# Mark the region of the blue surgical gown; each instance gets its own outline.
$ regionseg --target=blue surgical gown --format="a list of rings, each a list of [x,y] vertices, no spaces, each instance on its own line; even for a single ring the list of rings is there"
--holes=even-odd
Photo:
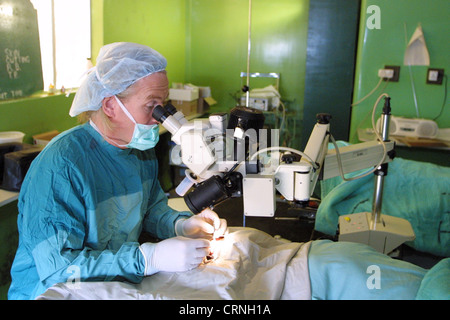
[[[33,162],[22,185],[18,203],[19,209],[18,223],[19,237],[19,245],[11,270],[12,282],[8,295],[8,299],[33,299],[56,283],[76,280],[85,281],[126,281],[138,283],[144,278],[145,260],[139,249],[138,237],[143,229],[158,238],[163,239],[175,236],[174,225],[178,218],[192,216],[190,212],[178,212],[167,206],[167,199],[157,179],[157,161],[154,149],[143,151],[132,149],[120,149],[107,143],[93,127],[87,123],[66,131],[51,141]]]

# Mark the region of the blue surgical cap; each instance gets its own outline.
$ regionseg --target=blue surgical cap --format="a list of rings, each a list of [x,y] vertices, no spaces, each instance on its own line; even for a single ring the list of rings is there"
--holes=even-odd
[[[73,117],[85,111],[94,111],[100,109],[102,100],[106,97],[113,96],[122,92],[138,80],[157,72],[165,70],[167,63],[166,59],[156,51],[144,45],[133,43],[119,42],[108,44],[101,48],[97,60],[97,64],[82,83],[75,96],[69,114]]]

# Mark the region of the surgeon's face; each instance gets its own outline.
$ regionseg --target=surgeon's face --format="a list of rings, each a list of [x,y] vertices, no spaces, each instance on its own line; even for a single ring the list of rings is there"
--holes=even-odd
[[[135,83],[131,89],[130,93],[126,98],[121,100],[124,105],[133,117],[137,123],[147,125],[156,124],[157,122],[152,116],[153,108],[157,105],[163,105],[166,98],[167,98],[169,91],[168,86],[169,82],[165,72],[158,72],[144,78]],[[116,134],[120,135],[121,140],[127,143],[132,137],[134,129],[134,124],[122,110],[116,102],[117,105],[115,109],[117,113],[116,124]]]

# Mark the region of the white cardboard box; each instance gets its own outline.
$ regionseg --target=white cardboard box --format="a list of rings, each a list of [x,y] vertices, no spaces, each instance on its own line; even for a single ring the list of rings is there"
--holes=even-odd
[[[176,89],[170,88],[169,91],[169,99],[174,101],[178,100],[183,101],[191,101],[195,100],[199,98],[199,92],[198,88],[196,89]]]
[[[47,145],[50,141],[52,139],[59,134],[59,131],[55,130],[51,131],[39,134],[33,136],[33,143],[37,145]]]

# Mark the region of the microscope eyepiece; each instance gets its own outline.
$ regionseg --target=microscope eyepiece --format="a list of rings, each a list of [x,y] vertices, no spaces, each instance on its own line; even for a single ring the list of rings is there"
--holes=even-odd
[[[160,105],[158,105],[154,107],[152,114],[153,118],[157,121],[161,123],[162,123],[166,120],[169,115],[165,109]]]
[[[164,109],[171,115],[175,115],[173,114],[177,113],[177,110],[170,102],[164,106]]]

